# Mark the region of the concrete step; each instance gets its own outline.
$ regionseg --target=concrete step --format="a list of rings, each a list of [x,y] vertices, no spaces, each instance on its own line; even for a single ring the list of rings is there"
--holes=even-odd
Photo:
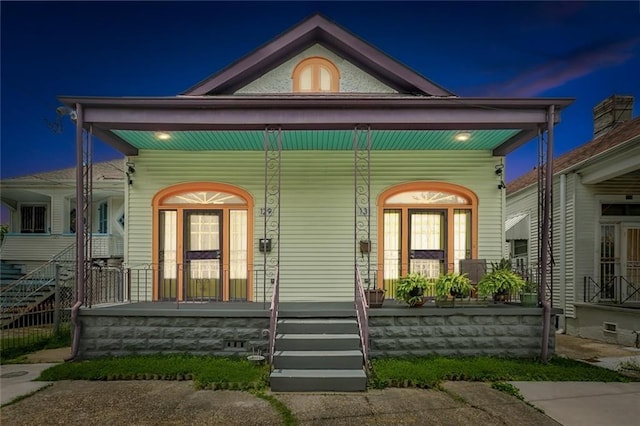
[[[356,370],[342,370],[326,369],[316,370],[294,369],[276,369],[271,373],[270,380],[271,390],[275,392],[293,392],[316,391],[357,392],[366,390],[367,378],[365,373],[362,369]]]
[[[360,339],[358,334],[277,334],[275,345],[276,350],[285,351],[292,350],[292,351],[339,350],[358,350],[360,347]]]
[[[331,351],[276,351],[274,354],[274,368],[279,369],[340,369],[344,370],[355,369],[362,369],[363,365],[363,353],[359,350]]]
[[[279,319],[277,326],[277,332],[281,334],[357,334],[358,330],[357,319]]]

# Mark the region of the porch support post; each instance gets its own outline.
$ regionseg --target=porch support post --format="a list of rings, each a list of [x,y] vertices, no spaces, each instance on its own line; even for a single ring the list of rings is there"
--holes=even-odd
[[[76,207],[76,248],[75,293],[75,302],[71,309],[71,320],[73,329],[71,353],[68,360],[74,359],[77,355],[79,345],[80,327],[78,320],[78,312],[84,300],[84,275],[85,253],[84,244],[85,242],[83,229],[84,229],[85,218],[80,209],[84,206],[84,196],[85,192],[84,188],[83,169],[84,152],[83,133],[83,110],[81,104],[76,104]]]
[[[280,261],[280,208],[281,174],[282,130],[278,127],[266,127],[264,131],[264,201],[264,205],[260,213],[263,217],[263,236],[258,246],[263,255],[263,302],[266,307],[267,299],[267,278],[272,286],[276,277],[274,272],[279,269]],[[268,246],[269,239],[271,244]]]
[[[553,147],[555,108],[553,104],[548,108],[546,148],[542,138],[539,139],[539,158],[541,162],[539,165],[538,182],[539,199],[543,202],[539,203],[539,233],[538,240],[540,281],[539,286],[539,301],[543,308],[543,322],[541,356],[543,362],[548,362],[548,347],[550,327],[551,307],[553,292],[552,279],[553,253],[552,242],[552,217],[553,213],[552,206],[553,182]],[[547,297],[547,289],[549,292]]]
[[[91,125],[88,132],[85,132],[84,167],[84,189],[82,211],[84,218],[84,222],[82,227],[76,228],[82,230],[84,241],[84,267],[83,274],[84,294],[85,298],[84,303],[91,308],[94,300],[93,294],[92,271],[92,259],[93,255],[92,248],[92,226],[93,222],[92,218],[93,206],[92,200],[93,170],[93,129]]]
[[[370,195],[371,189],[371,126],[355,126],[353,136],[354,164],[354,265],[358,266],[365,285],[367,289],[371,288],[372,283],[371,270],[371,253],[372,249],[371,232],[371,199]]]

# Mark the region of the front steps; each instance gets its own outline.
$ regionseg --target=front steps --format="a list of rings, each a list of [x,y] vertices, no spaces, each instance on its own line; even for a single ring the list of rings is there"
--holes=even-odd
[[[271,374],[271,390],[278,392],[309,391],[365,391],[367,378],[363,368],[363,356],[360,346],[360,339],[356,318],[288,318],[278,320],[274,357],[274,369]]]

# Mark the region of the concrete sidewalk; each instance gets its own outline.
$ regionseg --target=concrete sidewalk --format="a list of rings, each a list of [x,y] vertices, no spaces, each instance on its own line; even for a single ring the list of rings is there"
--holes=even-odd
[[[37,364],[16,364],[0,365],[0,406],[12,401],[17,398],[27,395],[51,385],[53,382],[34,381],[40,374],[44,370],[56,364],[54,363],[41,363]]]
[[[607,426],[611,425],[622,426],[638,425],[640,420],[640,382],[626,383],[569,382],[510,382],[519,389],[525,400],[544,411],[547,415],[565,426]]]
[[[364,393],[276,393],[272,395],[287,406],[301,425],[384,425],[395,424],[416,425],[427,424],[460,425],[474,424],[493,425],[636,425],[640,416],[640,383],[546,382],[511,382],[531,405],[543,410],[545,414],[511,396],[492,389],[488,383],[447,382],[442,385],[442,390],[400,389],[371,390]],[[55,383],[48,388],[16,403],[2,408],[2,424],[48,424],[83,425],[88,422],[118,424],[139,420],[138,424],[190,424],[196,417],[199,424],[250,425],[279,425],[280,417],[274,408],[265,401],[245,392],[201,391],[194,389],[192,382],[138,381],[98,382],[66,381]],[[12,364],[0,366],[0,391],[2,404],[50,385],[46,382],[33,382],[41,371],[63,360],[69,353],[69,347],[30,354],[26,360],[35,364]],[[557,354],[614,369],[623,360],[640,358],[636,351],[568,336],[557,336]]]

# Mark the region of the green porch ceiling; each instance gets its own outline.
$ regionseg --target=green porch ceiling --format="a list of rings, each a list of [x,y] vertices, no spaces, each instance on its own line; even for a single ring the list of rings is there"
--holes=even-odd
[[[135,148],[153,150],[210,151],[214,150],[229,151],[263,151],[264,131],[179,131],[167,132],[171,137],[167,140],[158,140],[156,132],[133,130],[111,130],[117,135]],[[498,129],[494,130],[465,130],[471,134],[470,139],[464,142],[456,141],[454,136],[462,131],[446,130],[377,130],[371,131],[372,143],[372,150],[493,150],[520,131],[516,129]],[[353,131],[335,130],[314,131],[298,130],[282,131],[283,150],[331,150],[336,151],[353,149]]]

